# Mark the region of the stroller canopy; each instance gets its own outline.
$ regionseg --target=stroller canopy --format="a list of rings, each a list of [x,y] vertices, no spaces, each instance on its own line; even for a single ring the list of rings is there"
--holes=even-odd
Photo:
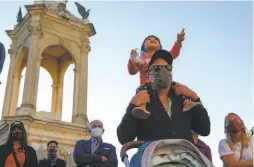
[[[143,154],[142,159],[142,167],[214,167],[214,165],[189,141],[181,139],[170,139],[166,140],[162,140],[153,142],[149,145],[148,145]]]

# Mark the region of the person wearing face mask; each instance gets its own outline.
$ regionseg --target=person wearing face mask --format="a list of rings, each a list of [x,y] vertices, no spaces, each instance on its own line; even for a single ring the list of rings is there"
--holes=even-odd
[[[195,145],[199,150],[200,152],[204,154],[207,158],[208,159],[212,162],[212,156],[210,147],[204,142],[203,141],[199,139],[199,135],[195,132],[192,130],[192,133]]]
[[[63,160],[57,157],[59,156],[57,155],[58,149],[58,142],[54,140],[52,140],[48,142],[47,147],[47,157],[39,162],[39,167],[66,167],[66,162]]]
[[[122,144],[132,141],[137,137],[137,140],[146,141],[153,141],[165,139],[185,139],[194,143],[191,131],[192,128],[198,135],[207,136],[210,134],[210,120],[207,112],[200,100],[197,94],[186,86],[179,83],[172,85],[172,57],[169,52],[163,50],[159,50],[154,53],[148,67],[147,76],[150,87],[149,91],[145,90],[141,90],[133,97],[128,106],[125,114],[120,124],[117,129],[117,134],[119,142]],[[150,112],[150,115],[145,119],[139,119],[132,114],[134,108],[139,107],[147,103],[146,110]],[[185,112],[183,110],[183,96],[187,97],[191,102],[200,103],[200,105],[196,105]]]
[[[19,121],[16,121],[11,124],[9,136],[6,144],[0,146],[0,167],[38,167],[38,162],[36,153],[34,149],[27,144],[27,138],[25,129],[23,123]]]
[[[226,138],[221,140],[219,143],[219,147],[218,149],[220,157],[223,162],[224,166],[229,167],[253,167],[253,136],[249,134],[242,120],[237,114],[233,113],[229,113],[225,118],[224,126],[226,137]]]
[[[116,155],[116,151],[115,147],[111,144],[110,144],[103,142],[102,137],[104,131],[102,122],[99,120],[93,120],[89,125],[89,131],[91,135],[91,136],[90,140],[81,140],[77,142],[74,151],[73,156],[74,160],[78,167],[117,167],[118,163],[117,157]]]

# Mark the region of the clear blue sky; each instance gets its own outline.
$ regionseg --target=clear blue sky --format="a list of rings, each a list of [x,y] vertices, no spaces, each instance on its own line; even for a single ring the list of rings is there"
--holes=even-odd
[[[139,76],[130,76],[127,71],[127,64],[130,50],[141,46],[143,39],[150,34],[157,35],[161,40],[164,49],[170,50],[176,39],[176,35],[182,28],[186,28],[186,36],[180,56],[174,63],[173,76],[175,80],[190,87],[197,92],[208,111],[211,121],[211,132],[210,136],[202,139],[211,147],[215,166],[223,166],[217,152],[219,139],[224,138],[223,123],[225,115],[230,112],[234,112],[240,115],[250,129],[253,125],[253,101],[252,97],[253,89],[252,57],[253,53],[252,47],[253,45],[252,2],[91,2],[81,1],[80,3],[91,10],[89,20],[94,24],[97,34],[91,38],[91,44],[92,50],[89,56],[89,71],[88,114],[89,120],[97,118],[104,122],[106,130],[104,140],[113,144],[117,147],[118,154],[121,147],[116,137],[116,128],[120,122],[125,110],[139,83]],[[11,42],[4,31],[12,28],[16,22],[16,16],[19,6],[22,6],[23,14],[27,12],[23,6],[29,2],[1,2],[0,7],[1,14],[0,39],[8,49]],[[51,87],[52,81],[47,73],[41,68],[38,103],[38,110],[50,111],[51,95]],[[63,120],[71,121],[73,78],[73,65],[68,69],[64,89]],[[9,64],[9,56],[7,55],[3,71],[0,77],[2,84],[0,88],[0,105],[2,105]],[[67,8],[74,14],[79,15],[73,2],[69,0]],[[23,80],[21,86],[23,92]]]

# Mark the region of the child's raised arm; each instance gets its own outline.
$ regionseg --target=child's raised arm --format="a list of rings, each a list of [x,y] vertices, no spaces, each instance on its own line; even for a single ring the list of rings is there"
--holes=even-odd
[[[170,53],[172,55],[173,59],[176,59],[180,54],[180,50],[182,46],[182,42],[185,38],[184,28],[179,35],[178,33],[177,36],[177,40],[171,50]]]

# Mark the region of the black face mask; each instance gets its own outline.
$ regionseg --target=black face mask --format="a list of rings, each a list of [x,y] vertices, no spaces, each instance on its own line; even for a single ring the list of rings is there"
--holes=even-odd
[[[14,141],[19,141],[23,139],[23,133],[21,132],[13,132],[15,133],[11,133],[11,140]]]
[[[50,148],[49,150],[48,148],[48,158],[51,159],[55,159],[57,156],[57,151],[54,149]]]

